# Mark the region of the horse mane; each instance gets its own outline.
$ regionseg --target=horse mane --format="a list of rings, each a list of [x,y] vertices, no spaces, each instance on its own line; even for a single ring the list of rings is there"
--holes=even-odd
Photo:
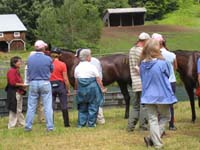
[[[62,52],[70,52],[74,54],[76,53],[72,50],[68,49],[61,49]]]

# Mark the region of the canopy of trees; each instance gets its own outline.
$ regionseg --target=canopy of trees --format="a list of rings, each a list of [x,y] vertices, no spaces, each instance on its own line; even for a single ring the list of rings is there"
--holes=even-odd
[[[29,43],[33,43],[37,38],[43,39],[48,42],[52,43],[54,45],[68,48],[87,47],[96,47],[97,44],[100,37],[102,27],[102,23],[101,19],[107,8],[113,8],[136,7],[147,7],[147,19],[150,20],[159,19],[163,17],[163,15],[172,11],[178,9],[180,1],[188,1],[186,0],[126,0],[1,0],[0,5],[0,14],[17,14],[28,29],[27,39]]]

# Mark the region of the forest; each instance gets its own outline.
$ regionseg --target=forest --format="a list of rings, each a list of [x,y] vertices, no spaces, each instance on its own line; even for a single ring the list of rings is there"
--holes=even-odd
[[[27,40],[30,45],[33,44],[36,39],[42,39],[49,43],[53,45],[70,49],[81,47],[88,47],[98,49],[98,43],[101,36],[101,32],[103,27],[102,18],[107,8],[116,8],[139,7],[144,7],[147,9],[146,20],[150,21],[162,19],[164,15],[176,10],[179,9],[179,5],[187,1],[188,3],[188,0],[1,0],[0,5],[0,14],[17,14],[27,28],[28,29],[27,36]],[[197,0],[189,0],[192,3],[197,3]]]

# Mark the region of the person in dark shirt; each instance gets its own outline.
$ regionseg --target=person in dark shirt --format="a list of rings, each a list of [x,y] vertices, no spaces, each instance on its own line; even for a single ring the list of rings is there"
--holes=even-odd
[[[25,85],[24,85],[19,71],[21,64],[21,58],[17,56],[11,58],[10,63],[11,68],[8,70],[7,75],[7,85],[6,89],[7,93],[7,104],[9,112],[9,116],[8,129],[11,129],[18,125],[20,125],[24,126],[25,122],[24,120],[24,116],[22,112],[23,100],[23,99],[22,95],[25,94],[24,87],[25,89]]]

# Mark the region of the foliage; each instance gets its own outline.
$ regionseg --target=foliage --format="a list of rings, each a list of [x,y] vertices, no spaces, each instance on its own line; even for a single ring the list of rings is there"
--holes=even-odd
[[[177,25],[181,26],[198,27],[200,26],[200,6],[198,5],[194,5],[192,0],[187,0],[189,1],[183,0],[181,1],[184,1],[180,3],[180,8],[172,13],[165,15],[162,20],[152,22],[154,23],[165,24]]]
[[[51,0],[43,0],[45,1],[37,0],[31,0],[25,1],[27,0],[1,0],[0,7],[0,14],[17,14],[27,28],[28,29],[27,34],[27,39],[29,42],[33,42],[34,41],[36,37],[35,36],[34,30],[36,29],[36,24],[35,20],[37,19],[40,14],[40,13],[44,8],[45,7],[51,5]]]
[[[147,20],[151,20],[158,19],[162,18],[163,15],[170,12],[174,11],[174,10],[178,9],[179,5],[179,2],[176,0],[153,0],[149,1],[145,0],[129,0],[129,4],[135,7],[145,7],[147,10]]]
[[[83,4],[81,0],[75,0],[77,1],[69,0],[65,0],[63,5],[59,8],[54,8],[52,7],[44,9],[41,14],[37,21],[38,25],[37,31],[37,35],[38,37],[46,40],[54,45],[71,49],[81,47],[95,47],[100,37],[102,25],[100,20],[99,15],[97,8],[93,5],[89,4]]]
[[[131,6],[129,5],[128,4],[128,0],[83,0],[85,4],[86,2],[86,4],[88,3],[93,5],[97,7],[101,17],[103,17],[104,13],[105,13],[106,9],[111,8],[126,8]]]

